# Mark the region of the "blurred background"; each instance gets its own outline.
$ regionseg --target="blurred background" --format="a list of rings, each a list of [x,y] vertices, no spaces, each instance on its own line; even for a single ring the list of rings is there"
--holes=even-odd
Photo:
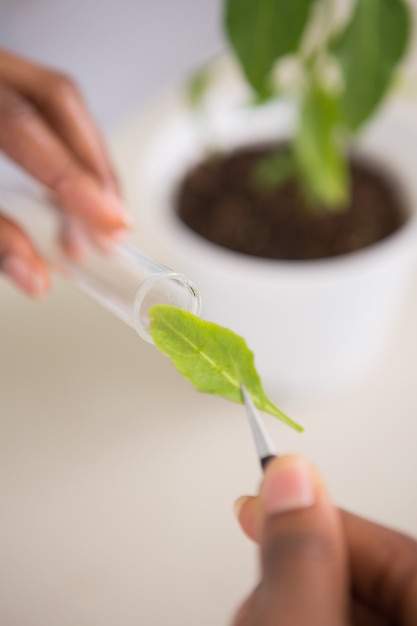
[[[221,47],[222,40],[220,17],[222,4],[220,0],[156,0],[150,3],[143,0],[73,0],[0,0],[0,39],[1,45],[68,72],[77,79],[93,112],[100,123],[107,127],[148,100],[150,96],[183,78],[184,74]]]
[[[210,626],[228,623],[237,605],[257,579],[256,551],[240,533],[232,515],[233,499],[256,488],[260,475],[242,408],[196,393],[154,348],[144,343],[129,329],[62,280],[56,279],[51,295],[42,303],[31,303],[4,281],[0,283],[0,623],[8,626],[131,626],[135,625]],[[175,85],[200,62],[222,48],[219,0],[0,0],[0,45],[69,73],[77,80],[93,112],[115,149],[115,159],[122,164],[118,127],[127,134],[148,104]],[[417,503],[415,499],[417,414],[415,375],[417,368],[417,288],[406,307],[389,351],[372,379],[354,393],[330,405],[313,406],[293,415],[308,428],[302,437],[266,418],[280,450],[301,452],[319,464],[338,503],[412,533],[417,527]]]

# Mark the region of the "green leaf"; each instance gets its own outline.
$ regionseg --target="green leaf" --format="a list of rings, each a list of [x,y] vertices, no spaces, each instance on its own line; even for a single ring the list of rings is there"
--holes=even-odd
[[[307,195],[313,203],[320,204],[332,209],[338,210],[346,203],[349,189],[348,167],[339,138],[341,123],[340,99],[337,93],[330,92],[321,86],[315,79],[311,83],[305,94],[301,104],[299,126],[294,142],[294,152],[301,177]]]
[[[253,179],[256,186],[261,190],[270,190],[278,187],[289,179],[296,175],[296,166],[293,155],[289,150],[285,151],[281,148],[265,157],[258,163],[253,172]]]
[[[224,21],[225,31],[245,74],[248,81],[261,99],[266,99],[273,94],[270,76],[276,62],[283,56],[297,51],[312,7],[316,0],[226,0]]]
[[[344,31],[340,33],[331,45],[331,50],[340,62],[344,81],[343,111],[348,127],[355,131],[371,116],[380,103],[391,84],[395,70],[407,48],[411,31],[411,18],[409,9],[403,0],[357,0],[353,14]]]
[[[210,322],[204,321],[190,313],[168,305],[153,306],[150,312],[150,331],[155,344],[163,353],[170,357],[173,363],[180,373],[191,381],[197,390],[221,396],[235,402],[242,403],[241,383],[245,385],[255,404],[258,408],[277,417],[290,426],[299,431],[304,430],[275,406],[265,393],[254,365],[254,355],[247,346],[244,339],[227,329]]]
[[[211,68],[206,65],[192,75],[188,82],[186,92],[188,102],[192,108],[199,108],[210,85],[211,79]]]

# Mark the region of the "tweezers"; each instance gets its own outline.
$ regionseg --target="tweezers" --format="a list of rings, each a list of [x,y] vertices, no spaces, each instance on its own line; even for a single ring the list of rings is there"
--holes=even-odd
[[[258,456],[262,469],[265,470],[269,462],[277,456],[275,448],[271,438],[263,422],[259,413],[254,404],[252,399],[245,386],[242,383],[241,390],[248,419],[254,440]]]

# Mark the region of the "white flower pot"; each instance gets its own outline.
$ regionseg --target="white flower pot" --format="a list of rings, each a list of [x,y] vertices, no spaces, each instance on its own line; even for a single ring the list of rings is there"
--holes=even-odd
[[[391,237],[367,249],[337,258],[316,261],[294,262],[254,258],[223,249],[205,240],[184,226],[174,213],[173,198],[177,184],[189,167],[204,157],[205,145],[195,120],[182,102],[177,102],[156,125],[141,148],[142,159],[137,170],[137,191],[141,214],[160,249],[164,261],[196,282],[203,296],[203,317],[228,327],[243,335],[254,352],[258,369],[268,389],[292,396],[328,394],[347,387],[363,379],[382,354],[404,300],[404,294],[415,269],[417,252],[417,122],[401,108],[387,110],[365,131],[357,150],[391,171],[398,181],[410,210],[408,222]],[[243,105],[247,98],[238,81],[228,80],[211,93],[207,114],[209,122],[208,135],[217,147],[228,149],[243,144],[290,134],[293,121],[290,105],[280,103],[256,109]]]

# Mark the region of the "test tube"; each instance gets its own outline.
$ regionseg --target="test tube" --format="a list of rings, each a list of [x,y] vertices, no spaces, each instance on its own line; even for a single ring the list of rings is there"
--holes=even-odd
[[[172,270],[147,256],[134,246],[119,244],[108,255],[92,249],[83,262],[73,263],[67,260],[61,263],[60,271],[85,292],[137,331],[141,338],[152,343],[152,339],[149,332],[150,310],[153,305],[168,304],[199,315],[201,308],[201,299],[197,287],[183,275]]]
[[[0,209],[22,226],[35,243],[38,249],[48,261],[51,266],[82,290],[134,329],[144,341],[153,343],[149,330],[151,306],[162,304],[170,304],[199,316],[201,308],[201,299],[197,287],[187,278],[146,255],[135,246],[124,244],[116,244],[108,254],[91,248],[81,262],[72,262],[63,252],[58,243],[58,228],[57,211],[45,190],[31,183],[29,188],[27,182],[22,189],[0,189]]]

